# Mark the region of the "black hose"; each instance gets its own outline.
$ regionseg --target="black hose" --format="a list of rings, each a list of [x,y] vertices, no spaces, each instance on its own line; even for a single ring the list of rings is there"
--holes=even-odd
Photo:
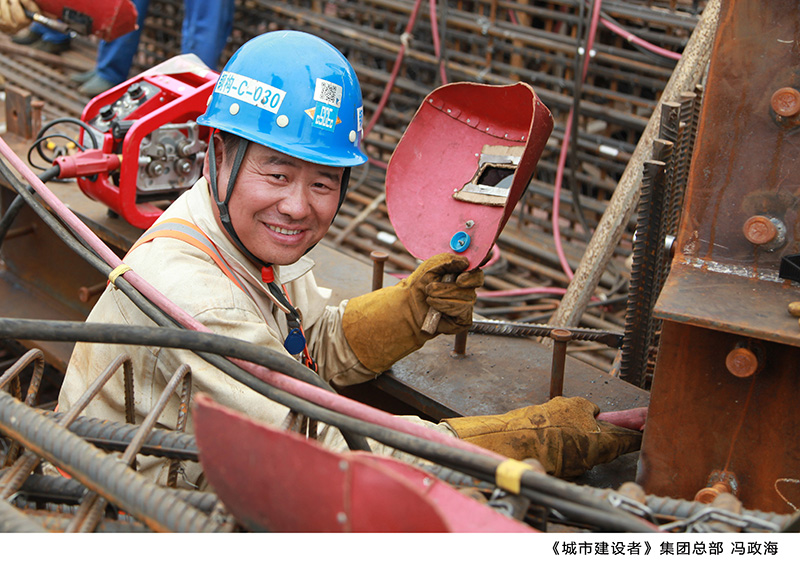
[[[201,351],[244,360],[287,375],[320,388],[334,392],[332,387],[306,366],[290,357],[271,349],[235,338],[204,332],[176,328],[137,326],[107,323],[57,321],[0,318],[0,336],[17,339],[29,339],[47,341],[77,341],[110,344],[127,344]]]
[[[11,203],[0,221],[0,246],[1,246],[12,224],[25,204],[25,200],[21,195],[17,195]],[[37,176],[41,181],[46,182],[57,177],[60,172],[59,166],[54,166]]]

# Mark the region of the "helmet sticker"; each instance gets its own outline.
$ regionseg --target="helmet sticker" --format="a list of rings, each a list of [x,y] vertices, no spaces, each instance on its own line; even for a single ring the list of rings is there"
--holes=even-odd
[[[314,117],[313,126],[331,131],[333,131],[337,123],[342,122],[338,118],[338,108],[334,106],[318,102],[314,110]]]
[[[342,121],[338,119],[338,111],[341,106],[343,92],[343,88],[339,85],[323,79],[318,78],[315,83],[314,98],[316,104],[313,115],[313,126],[330,131],[334,131],[335,125]]]
[[[338,116],[338,111],[336,108],[322,104],[317,104],[317,106],[309,108],[304,111],[313,121],[312,125],[330,130],[333,130],[334,126],[343,122]],[[329,120],[335,120],[335,123],[330,123]],[[320,107],[328,109],[319,110]]]
[[[358,132],[363,131],[363,106],[359,106],[357,109],[357,128]]]
[[[277,113],[286,95],[285,91],[254,79],[231,72],[223,71],[215,87],[216,92],[236,99],[240,101],[260,108],[275,114]]]
[[[343,94],[343,88],[337,84],[318,78],[316,82],[313,101],[324,103],[323,104],[335,106],[337,109],[341,107],[341,103]]]

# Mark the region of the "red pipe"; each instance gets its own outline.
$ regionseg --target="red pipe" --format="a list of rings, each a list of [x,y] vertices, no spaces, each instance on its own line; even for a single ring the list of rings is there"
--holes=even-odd
[[[384,108],[401,68],[406,48],[406,38],[411,36],[411,32],[414,26],[422,0],[416,0],[404,32],[401,36],[401,45],[391,73],[389,81],[387,83],[375,112],[371,118],[363,133],[363,138],[366,138],[374,127]]]

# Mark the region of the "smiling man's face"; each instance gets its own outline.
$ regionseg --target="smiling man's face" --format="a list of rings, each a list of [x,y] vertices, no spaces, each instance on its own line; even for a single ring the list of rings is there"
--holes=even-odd
[[[232,224],[241,241],[250,252],[267,264],[287,265],[295,262],[324,237],[338,209],[343,169],[310,163],[284,154],[262,145],[250,143],[240,167],[228,207]],[[222,140],[217,137],[214,142],[217,154],[219,199],[224,200],[233,159],[229,151],[224,149]]]

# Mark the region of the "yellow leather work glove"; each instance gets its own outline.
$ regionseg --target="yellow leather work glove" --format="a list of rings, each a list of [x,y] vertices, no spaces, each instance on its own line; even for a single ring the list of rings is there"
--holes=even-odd
[[[514,459],[520,460],[531,458],[539,460],[549,474],[564,478],[576,477],[597,464],[609,462],[622,454],[638,450],[641,445],[642,433],[595,419],[600,407],[581,397],[557,397],[544,404],[525,407],[500,415],[476,416],[443,420],[455,431],[459,438]]]
[[[479,270],[463,271],[469,266],[466,257],[449,254],[439,254],[425,261],[408,277],[396,285],[378,290],[352,299],[348,302],[342,320],[345,337],[361,363],[374,372],[381,373],[390,367],[393,363],[417,349],[434,336],[420,331],[428,310],[431,306],[442,313],[436,333],[456,333],[468,329],[472,322],[472,311],[476,298],[475,289],[483,285],[483,273]],[[460,273],[453,283],[441,282],[443,275]]]
[[[25,14],[24,10],[26,9],[37,14],[41,11],[33,0],[0,0],[0,31],[7,33],[15,33],[29,25],[31,21]]]

